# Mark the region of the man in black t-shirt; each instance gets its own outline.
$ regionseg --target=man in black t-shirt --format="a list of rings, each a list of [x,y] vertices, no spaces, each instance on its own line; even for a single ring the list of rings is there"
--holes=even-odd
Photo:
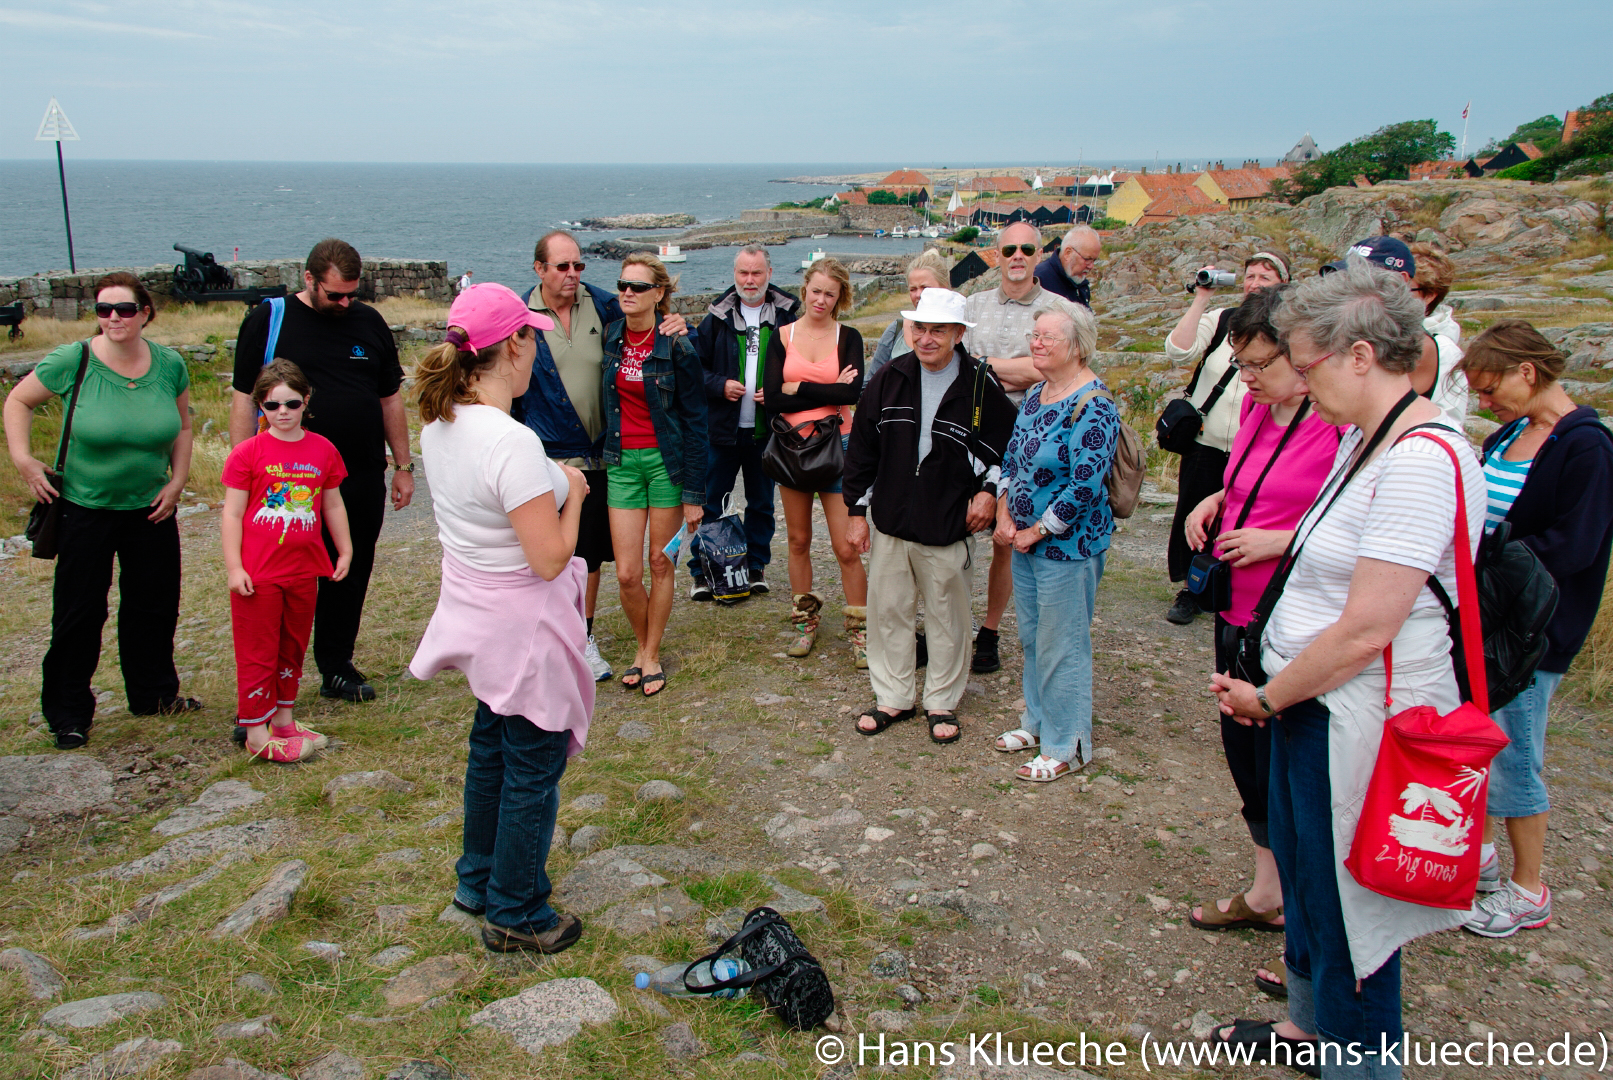
[[[403,377],[395,341],[385,321],[373,308],[356,300],[363,265],[357,251],[343,240],[323,239],[308,256],[302,291],[285,299],[283,321],[272,353],[298,364],[313,387],[304,426],[330,440],[341,454],[349,475],[340,487],[350,525],[354,550],[348,575],[341,582],[320,579],[312,649],[322,677],[321,695],[355,702],[373,700],[376,691],[353,665],[354,650],[387,498],[385,446],[390,448],[394,469],[389,497],[395,511],[410,504],[414,488],[405,406],[399,391]],[[272,305],[256,305],[243,322],[237,337],[230,423],[231,446],[255,435],[258,426],[250,392],[266,359]],[[334,560],[336,550],[328,531],[324,538]]]

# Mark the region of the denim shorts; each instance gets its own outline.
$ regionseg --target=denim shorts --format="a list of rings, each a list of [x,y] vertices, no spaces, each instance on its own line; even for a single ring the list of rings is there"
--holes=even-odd
[[[1492,761],[1487,808],[1489,816],[1508,818],[1527,817],[1546,812],[1550,804],[1543,776],[1545,745],[1550,700],[1563,677],[1561,673],[1536,672],[1532,683],[1517,698],[1493,712],[1492,718],[1512,741]]]
[[[658,508],[675,508],[682,505],[682,487],[671,483],[660,448],[622,449],[620,465],[607,465],[607,503],[610,508],[633,509]]]

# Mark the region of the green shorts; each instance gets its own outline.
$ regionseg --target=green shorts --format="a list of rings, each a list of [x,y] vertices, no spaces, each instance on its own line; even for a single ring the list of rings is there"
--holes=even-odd
[[[622,462],[618,465],[607,465],[607,506],[620,509],[675,508],[682,506],[682,487],[671,483],[659,448],[625,449],[621,451]]]

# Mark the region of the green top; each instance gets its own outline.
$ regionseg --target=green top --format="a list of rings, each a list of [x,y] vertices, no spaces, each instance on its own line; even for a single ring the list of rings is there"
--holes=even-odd
[[[149,506],[169,479],[171,453],[182,426],[175,399],[189,388],[188,367],[176,350],[148,341],[151,363],[147,372],[134,381],[121,377],[99,360],[92,351],[74,414],[65,470],[65,498],[79,506],[101,509],[126,510]],[[47,389],[62,397],[65,412],[81,354],[81,343],[73,342],[51,351],[33,371]],[[56,446],[40,457],[54,468]]]

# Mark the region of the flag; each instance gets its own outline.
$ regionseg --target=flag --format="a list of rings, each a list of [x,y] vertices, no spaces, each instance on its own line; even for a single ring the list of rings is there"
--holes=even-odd
[[[1471,101],[1470,100],[1464,107],[1464,109],[1461,115],[1465,122],[1468,118],[1471,105]]]

